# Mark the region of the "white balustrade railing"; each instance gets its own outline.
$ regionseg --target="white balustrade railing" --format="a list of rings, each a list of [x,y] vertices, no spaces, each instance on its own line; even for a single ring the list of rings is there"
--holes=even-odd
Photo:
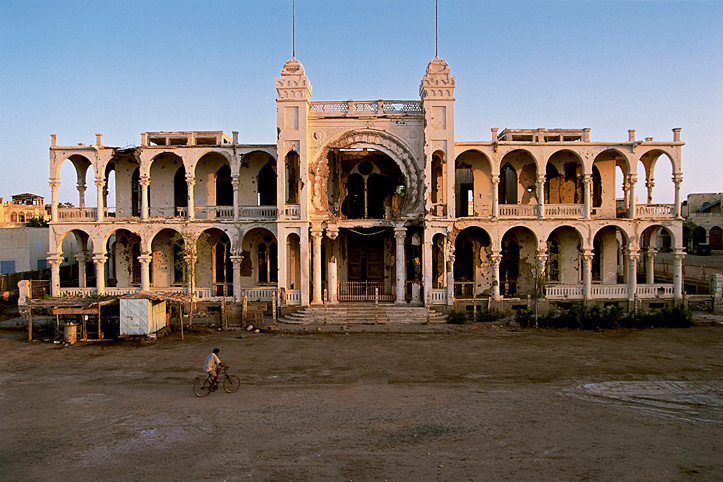
[[[140,291],[140,287],[105,287],[105,294],[112,296],[122,296],[135,293]]]
[[[195,206],[195,215],[196,219],[233,219],[233,206]]]
[[[538,205],[526,205],[508,204],[498,205],[499,217],[538,217]]]
[[[289,305],[301,305],[301,291],[299,290],[288,290],[286,293],[286,304]]]
[[[636,206],[636,211],[635,209],[636,218],[652,218],[669,217],[673,217],[673,204],[641,204]]]
[[[300,205],[296,204],[288,204],[286,205],[285,206],[285,215],[286,219],[300,219]]]
[[[708,212],[704,213],[696,212],[698,213],[694,212],[688,215],[688,217],[693,218],[699,218],[697,217],[706,218],[712,218],[723,217],[723,213]]]
[[[580,204],[545,204],[545,217],[554,218],[581,218],[583,215],[584,205]]]
[[[72,296],[85,297],[97,292],[97,289],[94,287],[78,288],[80,287],[61,287],[60,292],[61,296]]]
[[[431,294],[431,304],[436,305],[443,305],[447,304],[447,288],[441,289],[432,289]]]
[[[62,220],[89,221],[94,221],[97,217],[97,209],[93,207],[87,208],[58,208],[58,219],[62,221]]]
[[[673,297],[674,293],[672,284],[652,284],[650,285],[638,285],[636,288],[636,296],[639,298],[662,298]]]
[[[272,301],[274,293],[278,291],[276,287],[256,287],[253,288],[241,290],[241,297],[246,296],[248,301]],[[300,301],[300,293],[299,295],[299,303]]]
[[[629,290],[627,285],[593,285],[591,288],[591,295],[593,299],[627,299]]]
[[[275,219],[277,216],[277,210],[276,206],[248,206],[244,207],[241,207],[239,211],[239,216],[242,218],[254,218]]]
[[[550,285],[545,287],[545,296],[549,299],[581,299],[583,296],[583,285]]]
[[[372,113],[378,115],[396,114],[415,115],[423,115],[422,104],[420,101],[387,100],[365,101],[351,101],[333,101],[311,102],[310,113],[319,115],[328,114],[342,114],[346,115],[358,113],[361,114],[367,114]]]

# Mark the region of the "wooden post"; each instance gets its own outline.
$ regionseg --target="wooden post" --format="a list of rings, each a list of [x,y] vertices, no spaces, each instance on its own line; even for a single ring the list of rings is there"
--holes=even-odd
[[[32,309],[31,305],[28,305],[29,324],[28,325],[28,342],[32,341]]]
[[[55,327],[55,331],[54,338],[56,338],[56,340],[59,336],[59,316],[60,315],[56,314]]]
[[[181,337],[183,341],[184,339],[183,318],[183,301],[181,301],[180,304],[180,319]]]
[[[102,339],[101,324],[101,306],[99,302],[98,305],[98,338],[99,340]]]

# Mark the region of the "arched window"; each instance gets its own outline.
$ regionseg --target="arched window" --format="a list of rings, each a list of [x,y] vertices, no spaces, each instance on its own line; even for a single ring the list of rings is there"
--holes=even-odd
[[[14,223],[18,221],[18,218],[17,213],[13,212],[10,217],[12,222]]]
[[[180,207],[188,207],[188,187],[186,181],[186,174],[185,169],[182,165],[176,172],[174,178],[174,206],[176,209]]]
[[[559,282],[559,255],[560,254],[559,245],[558,241],[554,239],[548,242],[548,260],[547,265],[548,277],[549,281]]]
[[[231,171],[228,165],[225,164],[220,167],[216,173],[216,205],[221,206],[229,206],[233,205],[233,189],[231,177]]]
[[[141,195],[142,197],[140,181],[139,168],[136,168],[133,172],[131,178],[131,216],[139,217],[141,209]]]
[[[214,265],[214,284],[216,296],[229,296],[233,295],[233,269],[230,257],[230,242],[228,236],[224,234],[213,247]]]
[[[592,202],[593,207],[602,207],[602,181],[600,173],[597,167],[593,165],[592,184]]]
[[[359,174],[354,173],[349,175],[347,182],[347,197],[342,208],[342,212],[346,211],[347,217],[350,219],[360,219],[364,218],[365,210],[364,196],[365,192],[365,185],[364,178]]]
[[[508,163],[502,167],[500,174],[499,195],[499,204],[518,204],[517,189],[517,174],[514,168]]]
[[[286,178],[287,184],[286,203],[291,204],[299,204],[299,192],[300,182],[299,178],[300,172],[300,161],[298,153],[291,151],[286,155]]]
[[[276,195],[276,185],[277,179],[276,172],[271,162],[268,162],[259,172],[257,181],[258,183],[258,206],[274,206],[277,204]]]
[[[258,272],[258,283],[276,283],[278,280],[277,257],[277,246],[272,237],[267,234],[259,244],[257,250]]]
[[[710,228],[709,239],[710,245],[712,250],[719,250],[723,249],[723,229],[717,226]]]
[[[460,217],[474,216],[474,177],[473,172],[470,166],[466,164],[462,164],[457,167],[456,172],[457,211],[457,216]]]

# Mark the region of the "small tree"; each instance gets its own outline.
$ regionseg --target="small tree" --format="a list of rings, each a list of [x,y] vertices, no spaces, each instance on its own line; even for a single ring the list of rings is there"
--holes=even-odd
[[[194,234],[185,232],[177,232],[171,239],[175,250],[182,255],[175,259],[174,268],[182,272],[182,276],[183,284],[187,286],[192,297],[193,302],[195,302],[195,288],[198,281],[198,267],[199,259],[210,259],[212,251],[208,233],[204,232],[197,237]]]
[[[48,223],[44,218],[40,217],[31,217],[26,221],[26,225],[29,227],[48,227]]]

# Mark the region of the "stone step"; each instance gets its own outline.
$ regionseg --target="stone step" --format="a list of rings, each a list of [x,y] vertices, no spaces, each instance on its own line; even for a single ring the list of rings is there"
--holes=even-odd
[[[402,306],[391,304],[378,304],[362,303],[348,304],[340,304],[308,307],[298,311],[290,313],[279,319],[279,323],[312,325],[335,324],[415,324],[442,323],[446,321],[447,315],[433,310],[428,310],[424,307],[416,306]]]

